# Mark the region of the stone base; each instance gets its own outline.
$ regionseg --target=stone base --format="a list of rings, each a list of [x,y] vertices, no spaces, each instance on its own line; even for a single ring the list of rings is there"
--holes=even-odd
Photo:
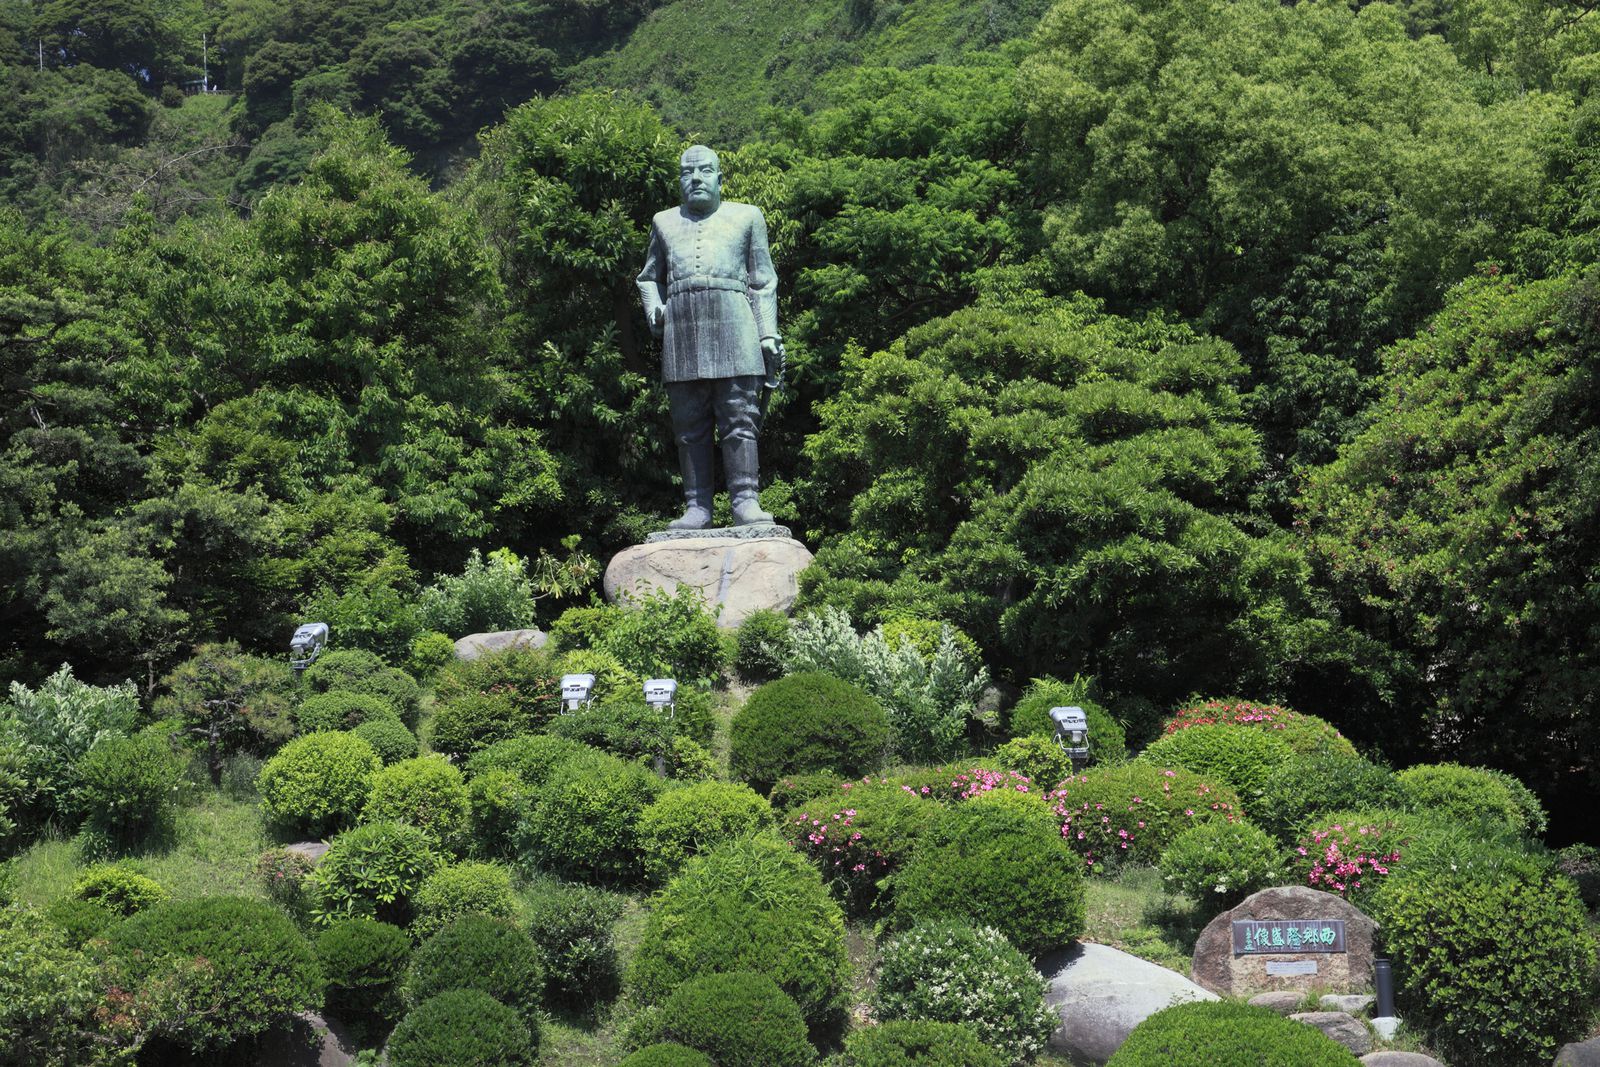
[[[743,540],[763,538],[792,539],[791,528],[770,523],[758,523],[731,527],[713,527],[697,530],[664,529],[647,535],[647,544],[674,540],[693,539],[739,539]]]
[[[812,553],[793,538],[740,533],[726,535],[721,531],[666,531],[673,536],[652,535],[651,542],[622,550],[609,562],[602,585],[608,602],[626,607],[630,601],[658,589],[672,594],[679,586],[693,587],[710,610],[720,609],[718,627],[735,628],[756,610],[769,609],[788,613],[798,595],[797,574],[812,562]],[[733,527],[736,531],[783,529],[783,527]]]
[[[1151,1015],[1174,1004],[1187,1001],[1212,1001],[1219,998],[1177,973],[1108,946],[1084,942],[1040,962],[1040,968],[1048,984],[1045,1003],[1059,1014],[1060,1025],[1049,1038],[1048,1047],[1079,1065],[1100,1065],[1108,1061],[1136,1026]]]

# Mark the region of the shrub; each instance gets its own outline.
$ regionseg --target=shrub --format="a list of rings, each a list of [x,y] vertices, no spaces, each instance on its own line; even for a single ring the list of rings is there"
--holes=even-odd
[[[296,710],[295,716],[300,733],[351,730],[364,723],[388,720],[399,722],[399,710],[382,697],[343,689],[337,689],[314,694],[306,698]]]
[[[444,667],[456,659],[455,642],[446,634],[436,631],[426,631],[417,635],[411,642],[407,662],[408,671],[417,679],[431,679]]]
[[[982,660],[982,651],[972,638],[958,627],[944,620],[905,615],[897,615],[884,621],[881,628],[884,639],[892,650],[908,642],[925,658],[931,657],[937,652],[947,635],[964,656],[974,662]]]
[[[854,1031],[845,1042],[843,1067],[1009,1067],[1007,1060],[999,1053],[984,1045],[968,1025],[922,1020],[904,1020],[883,1023]]]
[[[467,783],[468,801],[471,814],[472,836],[477,849],[490,856],[508,857],[514,854],[517,828],[526,812],[534,791],[511,771],[490,770],[472,777]]]
[[[492,733],[480,742],[460,750],[464,752],[474,751],[494,741],[538,731],[561,709],[559,676],[550,653],[525,647],[515,647],[483,655],[472,661],[458,660],[447,665],[438,675],[435,685],[438,701],[436,711],[469,695],[494,698],[492,703],[505,718],[502,723],[478,723],[490,728]],[[463,711],[462,715],[469,719],[473,717]]]
[[[805,804],[784,819],[784,834],[795,848],[812,860],[849,913],[855,916],[881,915],[888,911],[893,877],[933,823],[943,816],[945,809],[887,780],[855,782]]]
[[[995,752],[995,760],[1003,767],[1017,772],[1043,787],[1047,788],[1071,775],[1073,770],[1072,759],[1055,739],[1041,735],[1026,735],[1014,738],[998,747]]]
[[[419,719],[421,696],[421,687],[411,675],[397,668],[387,667],[352,684],[352,688],[357,692],[380,698],[396,709],[402,721],[411,729],[416,729]]]
[[[1262,830],[1243,819],[1232,822],[1215,821],[1192,826],[1180,833],[1160,856],[1159,868],[1168,885],[1200,902],[1208,914],[1225,909],[1257,890],[1282,883],[1285,876],[1284,864],[1276,841]]]
[[[508,548],[491,551],[486,560],[476,548],[470,552],[460,575],[440,575],[433,584],[422,590],[417,603],[418,622],[429,630],[461,635],[526,628],[533,623],[535,594],[523,560]]]
[[[1037,1056],[1060,1020],[1044,1003],[1045,981],[1021,952],[993,927],[974,927],[960,922],[926,922],[892,938],[883,948],[875,996],[878,1017],[887,1021],[906,1019],[969,1025],[985,1044],[1001,1052],[1008,1062],[1029,1062]]]
[[[518,829],[520,853],[543,869],[576,878],[631,884],[643,878],[639,835],[642,812],[662,793],[663,781],[651,771],[606,754],[600,753],[562,765],[540,791]]]
[[[782,775],[828,769],[850,778],[874,769],[882,760],[888,739],[888,725],[881,704],[865,692],[848,683],[824,674],[794,674],[757,688],[734,717],[731,729],[731,762],[733,773],[766,791]]]
[[[386,665],[382,659],[372,652],[362,649],[348,648],[325,652],[305,671],[304,681],[313,693],[321,693],[333,690],[349,690],[355,688],[356,684],[384,669]]]
[[[673,736],[668,769],[669,773],[674,779],[685,782],[711,781],[717,778],[719,769],[716,759],[708,748],[692,738],[681,734]]]
[[[1063,823],[1062,832],[1068,844],[1084,857],[1085,867],[1097,872],[1129,860],[1154,865],[1177,834],[1195,823],[1216,819],[1229,820],[1240,817],[1237,797],[1231,791],[1184,769],[1158,767],[1142,760],[1119,766],[1096,768],[1062,782],[1050,796]]]
[[[510,874],[505,868],[495,864],[471,861],[454,864],[440,868],[423,881],[414,895],[413,902],[417,915],[410,928],[417,938],[424,938],[441,929],[463,915],[474,914],[506,919],[515,916],[516,906]]]
[[[239,898],[219,897],[165,902],[138,912],[110,931],[111,950],[135,984],[177,973],[179,986],[178,1002],[195,1005],[226,1005],[226,1010],[187,1012],[157,1022],[155,1029],[179,1044],[198,1050],[212,1049],[263,1033],[295,1013],[322,1005],[324,979],[312,949],[287,916],[267,903]]]
[[[505,771],[513,774],[526,785],[536,788],[545,784],[558,768],[574,759],[594,757],[596,750],[582,743],[543,734],[526,734],[494,743],[474,754],[466,763],[466,772],[469,778],[493,771]]]
[[[1374,916],[1381,923],[1385,944],[1395,964],[1398,1009],[1447,1060],[1462,1067],[1529,1067],[1550,1062],[1560,1044],[1583,1035],[1594,996],[1595,949],[1586,914],[1571,883],[1537,861],[1504,866],[1493,878],[1448,869],[1408,873],[1383,886],[1374,898]]]
[[[602,704],[598,703],[559,715],[549,724],[548,733],[594,747],[629,760],[665,758],[671,753],[676,723],[661,710],[648,706],[640,695]]]
[[[621,971],[613,929],[622,909],[622,898],[592,886],[551,882],[531,897],[527,912],[527,928],[546,966],[547,996],[555,1002],[583,1011],[614,998],[621,989]]]
[[[339,834],[307,880],[315,919],[323,924],[358,915],[374,917],[403,927],[412,919],[412,895],[442,863],[429,836],[416,827],[396,822],[371,822]]]
[[[672,594],[657,588],[636,601],[605,629],[600,647],[641,678],[671,677],[686,685],[711,686],[720,676],[725,665],[722,644],[714,616],[706,610],[695,588],[681,584]]]
[[[5,790],[12,795],[12,819],[22,823],[45,820],[69,813],[79,780],[77,768],[97,743],[131,731],[139,709],[136,690],[131,683],[109,687],[92,686],[75,678],[69,665],[64,665],[35,689],[18,682],[11,682],[8,702],[0,699],[0,741],[9,752],[13,784]]]
[[[472,692],[439,701],[435,706],[428,742],[434,751],[456,758],[466,757],[499,741],[508,739],[533,728],[531,724],[519,721],[512,698],[501,694],[485,694]]]
[[[0,1011],[0,1055],[7,1064],[73,1067],[110,1061],[97,1013],[104,1003],[104,977],[93,958],[72,946],[63,931],[51,925],[37,912],[21,905],[0,906]]]
[[[1260,804],[1269,778],[1276,770],[1293,762],[1293,749],[1275,733],[1261,730],[1242,730],[1233,726],[1215,724],[1192,726],[1164,736],[1148,746],[1140,756],[1140,760],[1161,767],[1181,767],[1231,788],[1243,802],[1245,813]]]
[[[714,1067],[712,1061],[703,1053],[672,1042],[661,1042],[644,1047],[625,1058],[619,1067]]]
[[[1090,749],[1089,762],[1094,765],[1120,762],[1128,756],[1124,727],[1102,705],[1089,697],[1094,688],[1092,679],[1077,675],[1069,683],[1050,677],[1034,678],[1010,713],[1009,732],[1013,738],[1036,736],[1054,738],[1056,730],[1048,712],[1059,706],[1079,706],[1085,711],[1088,725]]]
[[[611,653],[591,648],[575,648],[570,650],[564,649],[556,660],[555,668],[559,674],[593,674],[596,680],[590,697],[597,703],[608,703],[615,700],[638,696],[642,690],[642,677],[624,667]]]
[[[1453,764],[1415,765],[1398,773],[1395,778],[1409,808],[1441,818],[1471,822],[1486,817],[1501,820],[1519,832],[1534,837],[1541,836],[1547,825],[1547,816],[1536,798],[1515,778],[1502,772]]]
[[[829,771],[819,771],[784,776],[775,783],[768,794],[768,798],[775,812],[782,814],[790,812],[815,800],[826,797],[838,790],[843,783],[841,776]]]
[[[1328,813],[1362,807],[1399,807],[1401,792],[1391,770],[1360,757],[1330,751],[1299,756],[1279,766],[1267,777],[1261,799],[1250,812],[1252,820],[1285,842],[1291,842],[1308,821]]]
[[[242,750],[265,755],[293,735],[292,706],[300,699],[293,681],[281,662],[242,654],[235,643],[199,645],[191,658],[181,663],[161,682],[165,695],[154,700],[154,711],[159,717],[181,719],[185,730],[204,739],[213,782],[219,782],[223,756]]]
[[[310,902],[307,880],[315,864],[304,853],[283,848],[265,850],[258,856],[255,869],[256,875],[268,898],[282,907],[293,916],[301,919],[309,912]]]
[[[1178,1004],[1156,1013],[1137,1026],[1108,1062],[1107,1067],[1355,1067],[1359,1063],[1351,1052],[1315,1028],[1284,1017],[1268,1009],[1226,1001]]]
[[[429,999],[407,1014],[392,1034],[388,1046],[388,1061],[394,1067],[532,1067],[537,1061],[538,1031],[516,1012],[475,989],[454,989]]]
[[[640,822],[640,839],[645,874],[654,884],[664,884],[690,858],[726,841],[771,827],[774,821],[771,805],[762,797],[744,785],[708,781],[668,791],[643,811]]]
[[[128,916],[164,901],[169,897],[168,891],[156,881],[125,866],[113,864],[88,867],[74,882],[71,891],[72,898],[97,904],[118,915]]]
[[[817,1057],[807,1038],[806,1022],[794,1000],[767,975],[749,972],[729,972],[692,977],[678,986],[649,1020],[652,1039],[676,1042],[715,1057],[717,1067],[808,1067]]]
[[[787,615],[773,609],[763,609],[750,613],[735,631],[736,650],[733,665],[739,676],[747,681],[759,683],[769,681],[782,674],[792,625]]]
[[[397,718],[384,718],[364,722],[354,728],[352,734],[367,742],[385,766],[416,757],[419,751],[417,737]]]
[[[262,808],[270,818],[312,834],[321,834],[355,821],[367,799],[373,776],[382,765],[369,743],[345,732],[322,732],[303,736],[289,742],[263,766],[256,783],[262,797]]]
[[[623,616],[622,609],[608,605],[600,604],[589,606],[577,606],[566,609],[553,621],[548,630],[550,644],[564,653],[580,649],[598,650],[605,647],[606,637],[610,630]]]
[[[1032,782],[1016,772],[976,762],[933,767],[907,769],[886,780],[898,785],[903,791],[932,800],[947,803],[959,802],[996,790],[1032,792]]]
[[[1085,914],[1081,868],[1057,828],[1032,812],[1008,805],[972,803],[953,808],[931,826],[894,882],[894,924],[903,929],[917,922],[941,918],[960,919],[996,928],[1020,949],[1035,956],[1068,944],[1082,932]]]
[[[46,909],[46,918],[65,934],[68,943],[75,947],[81,947],[91,940],[103,937],[112,926],[123,917],[116,912],[93,901],[63,897],[56,900]],[[0,993],[5,989],[0,985]]]
[[[396,1019],[402,1011],[399,990],[412,950],[411,938],[398,927],[365,917],[355,917],[337,922],[320,933],[315,941],[315,950],[327,982],[327,1002],[333,1010],[354,1015],[372,1015],[388,1020]]]
[[[1273,733],[1301,755],[1323,753],[1341,754],[1348,757],[1357,755],[1353,745],[1331,724],[1321,718],[1276,705],[1269,705],[1232,698],[1201,701],[1180,709],[1163,724],[1163,735],[1169,735],[1197,726],[1217,725],[1239,727]]]
[[[174,801],[185,763],[177,757],[164,737],[146,734],[131,737],[110,737],[96,744],[76,768],[79,783],[77,794],[79,808],[86,813],[90,826],[117,841],[131,842],[170,822],[174,809]]]
[[[458,852],[465,848],[471,812],[467,792],[460,770],[439,756],[423,756],[380,768],[371,778],[371,789],[362,816],[364,821],[398,821],[417,826],[443,847]]]
[[[413,954],[405,987],[406,1000],[413,1005],[452,989],[475,989],[516,1010],[529,1023],[536,1021],[545,977],[538,953],[529,937],[508,920],[479,915],[465,915],[431,936]]]
[[[629,985],[647,1002],[659,1002],[685,979],[701,974],[748,970],[768,975],[796,1001],[810,1024],[816,1030],[841,1025],[846,1001],[847,964],[842,913],[822,884],[814,869],[776,836],[759,835],[730,842],[691,860],[657,897],[629,974]]]

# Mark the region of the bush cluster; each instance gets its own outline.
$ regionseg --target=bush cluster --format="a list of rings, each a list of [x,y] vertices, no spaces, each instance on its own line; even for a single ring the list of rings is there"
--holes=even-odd
[[[726,841],[772,827],[775,816],[767,800],[745,785],[705,781],[667,791],[642,812],[639,829],[644,869],[647,879],[658,885],[665,884],[688,859]]]
[[[320,932],[315,943],[315,950],[327,982],[327,1001],[331,1009],[349,1015],[371,1015],[386,1020],[398,1019],[401,1009],[399,991],[412,950],[411,938],[401,928],[366,917],[355,917],[337,922]]]
[[[402,761],[377,770],[372,776],[369,795],[362,813],[364,821],[398,821],[418,827],[443,849],[462,852],[469,841],[470,808],[467,790],[459,769],[439,756],[425,756]]]
[[[998,1052],[984,1045],[969,1025],[923,1020],[902,1020],[887,1022],[853,1031],[845,1042],[843,1067],[1010,1067],[1009,1061]]]
[[[985,1045],[1002,1053],[1009,1064],[1034,1060],[1061,1021],[1044,1003],[1046,982],[1021,952],[997,929],[958,922],[923,922],[892,938],[883,948],[875,996],[878,1017],[884,1020],[919,1020],[969,1025]]]
[[[828,675],[810,673],[789,676],[759,687],[732,719],[730,760],[733,773],[765,792],[782,776],[809,771],[829,770],[851,778],[876,768],[884,757],[890,731],[882,705],[861,689]]]
[[[615,997],[621,988],[620,964],[613,929],[622,909],[622,898],[598,888],[579,884],[551,882],[533,895],[527,910],[528,932],[539,949],[546,969],[547,996],[556,1003],[580,1010],[588,1010]]]
[[[474,861],[468,861],[441,867],[423,881],[412,898],[416,916],[410,928],[415,937],[424,938],[442,929],[464,915],[474,914],[509,920],[515,915],[516,905],[510,872],[497,864]]]
[[[371,822],[339,834],[307,880],[313,916],[322,925],[353,916],[371,916],[402,927],[410,923],[413,915],[412,895],[443,862],[426,832],[407,824],[395,822]]]
[[[408,1013],[395,1030],[387,1046],[389,1063],[396,1067],[462,1067],[465,1063],[478,1067],[530,1067],[537,1062],[538,1031],[512,1009],[476,989],[453,989],[432,997]]]
[[[1262,730],[1243,730],[1230,725],[1213,724],[1192,726],[1165,735],[1148,746],[1140,756],[1140,760],[1161,767],[1176,767],[1186,769],[1230,788],[1238,795],[1246,813],[1260,805],[1268,780],[1279,768],[1292,763],[1294,749],[1276,733]]]
[[[671,754],[677,723],[659,709],[648,706],[639,694],[560,714],[551,722],[548,731],[551,735],[576,741],[629,760],[665,758]]]
[[[447,665],[437,678],[433,743],[435,750],[458,756],[466,756],[498,741],[538,731],[561,709],[559,675],[549,652],[525,648],[513,648],[468,661],[458,660]]]
[[[412,956],[404,990],[407,1002],[415,1006],[443,992],[460,989],[476,989],[517,1011],[524,1021],[536,1027],[545,974],[536,948],[527,935],[509,920],[480,915],[465,915],[423,941]]]
[[[308,878],[315,865],[304,853],[283,848],[273,848],[262,852],[256,860],[255,873],[268,898],[298,919],[306,916],[310,906]]]
[[[1077,706],[1083,708],[1087,718],[1090,748],[1089,761],[1091,765],[1117,763],[1128,756],[1124,727],[1108,710],[1088,695],[1093,689],[1091,680],[1080,676],[1069,682],[1047,677],[1033,679],[1017,703],[1009,713],[1009,733],[1013,738],[1032,737],[1054,738],[1056,732],[1055,725],[1049,714],[1054,707]],[[1047,781],[1054,782],[1062,775]]]
[[[1299,756],[1279,766],[1267,777],[1261,799],[1249,812],[1251,819],[1286,843],[1292,842],[1309,821],[1332,812],[1362,808],[1399,807],[1402,795],[1392,770],[1359,757],[1337,752],[1318,752]]]
[[[1513,776],[1499,771],[1449,763],[1413,766],[1397,773],[1396,780],[1408,808],[1439,818],[1467,822],[1488,818],[1500,820],[1519,833],[1533,837],[1543,836],[1549,820],[1537,797]]]
[[[1358,1061],[1350,1051],[1315,1028],[1284,1017],[1268,1009],[1225,1000],[1212,1002],[1178,1004],[1153,1014],[1135,1028],[1109,1061],[1106,1067],[1357,1067]]]
[[[886,915],[890,907],[895,876],[930,827],[944,815],[946,809],[889,780],[845,782],[833,792],[809,802],[784,818],[783,832],[793,846],[813,861],[850,914],[860,917]]]
[[[288,743],[264,765],[257,779],[264,812],[271,818],[310,834],[320,835],[354,822],[366,803],[373,776],[382,765],[369,743],[345,732],[320,732],[299,737]]]
[[[602,752],[562,764],[539,792],[519,827],[519,847],[523,856],[542,869],[570,877],[625,884],[637,883],[643,876],[639,834],[642,812],[662,793],[663,781],[649,770]]]
[[[998,747],[994,754],[995,761],[1005,769],[1012,770],[1047,789],[1071,775],[1073,768],[1072,759],[1058,742],[1052,738],[1037,733],[1014,738]]]
[[[1154,865],[1177,834],[1194,824],[1215,819],[1229,820],[1240,817],[1238,797],[1229,789],[1184,769],[1159,767],[1141,760],[1119,766],[1096,768],[1063,781],[1049,796],[1062,823],[1062,835],[1091,871],[1103,871],[1129,860]]]
[[[1170,887],[1197,900],[1208,915],[1231,906],[1257,890],[1281,884],[1285,876],[1285,867],[1278,843],[1264,831],[1245,820],[1227,821],[1218,820],[1189,827],[1177,836],[1162,854],[1158,864],[1164,879]]]
[[[1353,756],[1357,754],[1352,744],[1331,724],[1321,718],[1284,707],[1233,698],[1205,700],[1182,708],[1163,723],[1162,732],[1167,736],[1195,726],[1221,725],[1250,728],[1274,733],[1300,754],[1332,753]]]
[[[304,681],[313,694],[337,690],[354,690],[360,683],[386,669],[384,661],[374,653],[363,649],[346,648],[325,652],[305,671]]]
[[[808,1067],[817,1059],[808,1039],[806,1022],[796,1002],[765,974],[740,971],[702,975],[682,982],[646,1020],[647,1032],[633,1035],[653,1042],[668,1041],[705,1053],[720,1067]]]
[[[682,685],[709,686],[719,678],[725,666],[725,649],[714,616],[707,612],[696,589],[684,584],[671,593],[657,589],[634,601],[629,609],[612,618],[598,647],[614,656],[626,668],[642,678],[673,677]]]

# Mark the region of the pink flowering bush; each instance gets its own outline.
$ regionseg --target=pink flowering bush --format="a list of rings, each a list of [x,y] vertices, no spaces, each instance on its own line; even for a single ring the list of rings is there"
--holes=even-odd
[[[794,847],[813,861],[849,914],[856,917],[882,915],[889,904],[887,878],[902,866],[922,834],[946,813],[944,807],[887,780],[870,778],[846,783],[834,793],[802,806],[785,820],[784,834]]]
[[[1345,817],[1336,816],[1326,825],[1309,829],[1300,839],[1291,854],[1291,874],[1304,885],[1354,900],[1367,898],[1402,860],[1405,845],[1410,841],[1410,828],[1400,820],[1387,817],[1381,812]]]
[[[1195,726],[1221,724],[1259,729],[1276,733],[1294,750],[1301,753],[1336,752],[1350,756],[1356,756],[1355,748],[1333,725],[1318,717],[1277,705],[1228,698],[1208,700],[1179,709],[1163,726],[1164,736]]]
[[[1033,789],[1031,780],[1019,771],[994,768],[980,765],[951,764],[945,766],[909,772],[881,781],[893,781],[903,791],[923,798],[949,802],[962,801],[998,788],[1026,793]]]
[[[1060,833],[1072,849],[1081,856],[1090,874],[1131,860],[1153,865],[1180,831],[1210,820],[1235,821],[1241,814],[1237,795],[1231,790],[1184,769],[1134,762],[1111,767],[1093,769],[1060,782],[1059,788],[1047,796],[1061,822]]]

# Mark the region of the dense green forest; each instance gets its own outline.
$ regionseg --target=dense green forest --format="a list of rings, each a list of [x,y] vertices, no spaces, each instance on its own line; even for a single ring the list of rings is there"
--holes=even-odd
[[[667,415],[633,286],[653,211],[674,202],[676,154],[693,138],[722,150],[728,194],[765,209],[780,277],[791,378],[764,431],[765,504],[816,552],[801,607],[840,607],[864,625],[905,617],[948,621],[973,637],[997,680],[1084,676],[1136,738],[1191,694],[1249,694],[1319,715],[1391,762],[1448,759],[1512,770],[1543,795],[1564,838],[1600,778],[1600,13],[1582,0],[1421,0],[1399,4],[1257,0],[191,0],[0,1],[0,677],[35,685],[69,661],[81,679],[136,682],[149,702],[164,675],[208,641],[280,656],[297,621],[325,618],[340,644],[403,660],[424,626],[420,593],[479,552],[510,547],[552,593],[587,595],[592,565],[662,523],[674,499]]]

